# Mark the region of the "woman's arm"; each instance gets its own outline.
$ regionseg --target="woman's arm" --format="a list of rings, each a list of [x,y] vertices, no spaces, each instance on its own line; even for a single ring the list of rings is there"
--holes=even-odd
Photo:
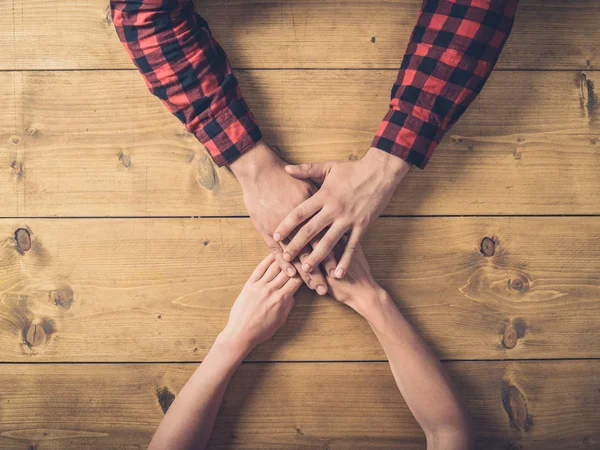
[[[205,448],[214,425],[216,416],[224,394],[232,376],[246,355],[244,351],[221,335],[217,339],[204,360],[177,396],[158,428],[148,450],[163,450],[198,449]]]
[[[232,376],[242,361],[255,346],[270,338],[285,322],[293,305],[293,295],[303,282],[297,277],[291,278],[280,270],[273,256],[270,255],[259,264],[242,290],[231,311],[229,321],[224,330],[220,333],[205,359],[177,396],[159,426],[149,446],[149,450],[181,450],[204,449],[208,442],[222,398]]]
[[[422,428],[426,436],[428,449],[461,450],[473,448],[473,429],[468,412],[437,357],[403,316],[385,290],[380,287],[372,277],[369,267],[362,251],[359,246],[347,276],[341,280],[331,278],[329,281],[332,293],[338,300],[353,308],[369,322],[380,342],[388,358],[392,372],[398,387],[412,413]]]
[[[402,315],[386,291],[380,289],[371,294],[371,298],[365,302],[370,308],[363,310],[363,315],[372,327],[387,356],[397,385],[412,413],[422,428],[427,438],[428,449],[461,450],[472,448],[472,433],[470,421],[467,411],[438,358]]]

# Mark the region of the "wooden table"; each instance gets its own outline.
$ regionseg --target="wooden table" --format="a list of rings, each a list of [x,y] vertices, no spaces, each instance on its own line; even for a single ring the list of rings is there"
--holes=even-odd
[[[170,402],[208,350],[224,323],[238,290],[266,250],[247,217],[238,184],[228,170],[216,168],[200,144],[148,92],[117,39],[106,0],[13,0],[0,15],[0,245],[0,449],[144,449]],[[411,171],[364,244],[376,278],[388,289],[404,313],[444,360],[477,422],[480,449],[600,449],[600,99],[593,82],[600,83],[600,6],[597,1],[522,0],[511,39],[482,94],[443,142],[426,171]],[[390,89],[420,5],[418,0],[281,1],[228,0],[197,5],[230,56],[247,99],[269,141],[291,162],[357,158],[365,152],[387,107]],[[424,437],[396,389],[384,355],[366,322],[329,298],[301,291],[287,325],[271,340],[255,350],[235,376],[219,416],[211,448],[285,449],[290,448],[424,448]]]

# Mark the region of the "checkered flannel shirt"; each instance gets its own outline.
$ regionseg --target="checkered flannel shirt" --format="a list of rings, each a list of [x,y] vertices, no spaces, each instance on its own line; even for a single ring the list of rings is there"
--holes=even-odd
[[[376,133],[372,146],[393,154],[423,169],[444,135],[460,117],[481,90],[492,70],[511,30],[518,0],[424,0],[395,84],[392,89],[390,107]],[[236,78],[224,51],[213,37],[205,20],[195,13],[193,0],[111,0],[112,16],[119,37],[145,80],[148,87],[206,148],[218,166],[230,163],[262,139],[262,134],[242,95]]]

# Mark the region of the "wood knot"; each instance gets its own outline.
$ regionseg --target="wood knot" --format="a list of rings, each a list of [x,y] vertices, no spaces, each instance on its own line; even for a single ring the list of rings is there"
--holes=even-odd
[[[353,161],[357,160],[358,158],[356,154],[352,153],[351,153],[348,158],[348,160]]]
[[[521,431],[527,432],[533,425],[533,418],[528,412],[527,402],[524,395],[516,386],[509,385],[502,388],[502,401],[504,409],[507,414],[510,421],[514,427]]]
[[[480,251],[484,256],[489,257],[493,256],[495,253],[495,248],[496,244],[494,240],[493,239],[488,237],[484,237],[481,242],[480,247]]]
[[[46,342],[47,338],[47,333],[43,323],[40,321],[33,321],[24,333],[25,337],[25,344],[30,348],[34,347],[38,347],[42,345]]]
[[[52,304],[60,308],[67,310],[71,307],[73,300],[73,290],[69,287],[64,287],[59,289],[53,290],[49,292],[49,298]]]
[[[23,254],[31,249],[31,238],[29,230],[25,228],[20,228],[15,231],[14,237],[16,244],[17,251],[22,254]]]
[[[508,319],[505,320],[504,325],[502,332],[503,335],[502,340],[502,346],[507,349],[513,349],[517,344],[519,339],[524,338],[526,329],[526,324],[524,320],[520,318],[515,318],[514,320]]]
[[[40,131],[34,127],[32,125],[25,130],[26,134],[30,136],[35,138],[39,137],[40,133]]]
[[[21,137],[17,135],[14,135],[9,138],[9,143],[13,144],[14,145],[18,145],[21,141]]]
[[[593,81],[589,79],[586,73],[582,72],[579,76],[578,82],[580,91],[580,103],[585,112],[588,117],[592,117],[596,115],[600,107],[600,101],[595,91],[595,86]]]
[[[11,163],[11,168],[13,169],[13,173],[19,178],[22,178],[24,172],[23,165],[23,164],[15,160]]]
[[[522,152],[518,151],[515,151],[513,154],[514,158],[517,160],[521,160],[522,158]]]
[[[157,389],[156,393],[159,405],[165,415],[171,405],[175,399],[175,395],[166,387],[164,386]]]
[[[505,348],[510,349],[514,348],[516,346],[518,338],[516,329],[512,325],[508,325],[505,330],[502,341],[502,344]]]
[[[124,152],[119,152],[118,155],[118,157],[122,164],[125,168],[129,168],[131,164],[131,160],[130,156],[123,153]]]
[[[590,144],[592,145],[596,145],[597,143],[597,139],[595,138],[591,138],[590,140]]]
[[[371,41],[371,43],[375,43],[376,41],[376,37],[374,36],[372,36]]]
[[[196,177],[199,184],[208,190],[216,190],[218,187],[218,177],[215,169],[212,162],[209,157],[204,155],[199,157],[196,167],[197,171],[197,175]]]
[[[508,290],[519,294],[523,294],[529,291],[529,280],[525,277],[518,277],[513,279],[509,279],[507,282],[507,286]]]

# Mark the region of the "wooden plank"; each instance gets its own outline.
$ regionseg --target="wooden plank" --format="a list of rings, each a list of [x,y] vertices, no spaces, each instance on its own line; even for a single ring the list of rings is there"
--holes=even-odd
[[[256,68],[397,68],[416,20],[421,0],[347,0],[298,0],[283,2],[276,0],[224,0],[219,2],[199,2],[199,12],[208,20],[215,35],[227,51],[235,67]],[[132,64],[118,41],[110,16],[107,0],[54,1],[50,0],[16,0],[0,19],[0,37],[5,45],[0,56],[0,70],[130,68]],[[599,67],[600,55],[597,43],[600,39],[599,6],[596,0],[582,0],[566,2],[562,0],[521,0],[513,33],[499,62],[499,68],[587,69]]]
[[[302,364],[245,364],[234,377],[217,420],[210,448],[278,449],[285,448],[385,448],[424,449],[424,437],[397,390],[387,363],[306,363]],[[181,388],[196,365],[112,365],[4,365],[0,374],[1,385],[6,386],[0,399],[0,449],[23,450],[34,448],[51,450],[64,448],[93,449],[137,449],[146,447],[163,414],[161,404],[165,405]],[[600,362],[589,361],[532,362],[467,362],[446,364],[465,399],[478,428],[478,448],[494,450],[512,448],[556,449],[595,448],[600,440],[600,394],[597,389],[600,375]],[[511,402],[503,402],[510,395]]]
[[[228,169],[215,169],[202,146],[147,91],[137,72],[100,71],[96,72],[36,72],[0,74],[0,100],[7,106],[0,124],[0,152],[4,169],[0,171],[0,216],[94,216],[247,215],[239,186]],[[600,185],[597,181],[600,164],[600,111],[594,107],[596,73],[556,72],[496,72],[481,96],[446,138],[425,172],[415,169],[404,181],[385,214],[600,214]],[[395,71],[244,71],[239,74],[244,90],[268,140],[279,147],[284,157],[293,162],[354,158],[365,153],[388,105],[389,89],[395,78]]]
[[[226,322],[231,305],[254,267],[266,252],[249,219],[38,219],[0,221],[0,349],[0,361],[21,362],[58,361],[200,361]],[[364,243],[375,277],[387,288],[404,313],[444,359],[599,358],[600,317],[600,218],[381,218]],[[251,360],[378,360],[386,357],[366,322],[352,311],[327,297],[314,296],[308,291],[301,291],[287,324],[275,337],[254,351]],[[480,249],[484,237],[494,240],[494,256],[484,256]],[[21,231],[19,247],[13,239],[19,227],[29,227],[30,245],[25,231]]]

